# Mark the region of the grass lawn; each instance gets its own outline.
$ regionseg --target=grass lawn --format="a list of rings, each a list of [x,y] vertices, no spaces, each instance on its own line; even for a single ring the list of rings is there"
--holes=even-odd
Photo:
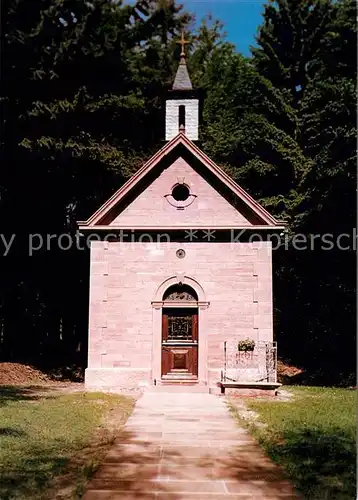
[[[291,401],[271,401],[255,400],[247,403],[248,408],[259,414],[259,421],[266,423],[268,427],[258,427],[253,424],[249,424],[252,431],[274,461],[282,465],[297,488],[306,500],[355,500],[356,493],[356,391],[347,389],[308,387],[286,387],[294,396]]]
[[[75,393],[63,395],[39,395],[34,390],[7,386],[0,388],[0,500],[21,499],[41,500],[55,497],[55,493],[61,492],[60,498],[80,498],[85,484],[96,468],[110,444],[133,409],[133,399],[121,396],[91,393]],[[105,415],[109,415],[111,409],[115,410],[117,427],[116,431],[103,424]]]

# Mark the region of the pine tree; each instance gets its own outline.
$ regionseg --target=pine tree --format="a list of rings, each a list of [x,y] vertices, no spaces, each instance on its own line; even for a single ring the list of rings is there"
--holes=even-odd
[[[355,9],[351,0],[336,2],[271,2],[265,7],[264,22],[258,37],[259,48],[253,50],[254,62],[259,71],[269,79],[276,88],[282,89],[286,101],[293,109],[297,126],[295,137],[308,166],[296,186],[296,197],[290,209],[290,218],[293,230],[307,234],[329,234],[333,240],[343,233],[352,234],[355,221],[355,92],[356,70],[355,66],[356,34]],[[276,306],[279,311],[278,334],[283,350],[292,353],[314,369],[319,365],[326,371],[336,357],[336,350],[340,343],[350,346],[354,324],[354,270],[354,254],[351,237],[349,250],[344,252],[335,245],[330,251],[323,251],[317,243],[315,250],[302,252],[294,251],[280,253],[276,284],[277,295],[280,299]],[[347,357],[344,363],[335,365],[335,372],[353,370],[354,357]],[[287,315],[296,318],[292,325]],[[307,351],[311,355],[306,359]]]
[[[269,79],[275,87],[287,91],[287,97],[294,108],[298,107],[307,85],[316,72],[322,57],[322,50],[321,41],[328,34],[333,8],[332,0],[270,0],[265,6],[263,23],[260,27],[256,40],[258,47],[251,48],[254,58],[254,62],[260,74]]]

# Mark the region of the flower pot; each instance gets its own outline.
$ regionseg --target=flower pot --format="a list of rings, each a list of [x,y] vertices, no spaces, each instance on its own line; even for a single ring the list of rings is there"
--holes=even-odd
[[[249,339],[247,339],[247,340],[239,342],[238,345],[238,351],[241,352],[250,352],[254,351],[255,346],[255,342]]]

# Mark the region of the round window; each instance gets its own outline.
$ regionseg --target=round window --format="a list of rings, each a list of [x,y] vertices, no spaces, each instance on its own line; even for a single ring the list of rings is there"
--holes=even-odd
[[[190,191],[188,187],[184,184],[178,184],[173,188],[172,193],[173,198],[177,201],[184,201],[188,199],[190,195]]]

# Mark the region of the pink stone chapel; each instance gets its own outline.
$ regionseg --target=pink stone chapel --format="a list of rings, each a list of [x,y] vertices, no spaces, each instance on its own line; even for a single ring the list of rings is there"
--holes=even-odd
[[[145,389],[164,386],[168,389],[184,385],[208,391],[224,381],[254,384],[276,382],[276,350],[273,338],[272,255],[269,235],[281,231],[283,226],[198,148],[200,99],[191,85],[183,51],[172,88],[166,99],[165,145],[102,206],[86,221],[78,223],[83,235],[96,234],[101,241],[91,241],[88,365],[84,376],[87,390],[104,390],[113,391]]]

